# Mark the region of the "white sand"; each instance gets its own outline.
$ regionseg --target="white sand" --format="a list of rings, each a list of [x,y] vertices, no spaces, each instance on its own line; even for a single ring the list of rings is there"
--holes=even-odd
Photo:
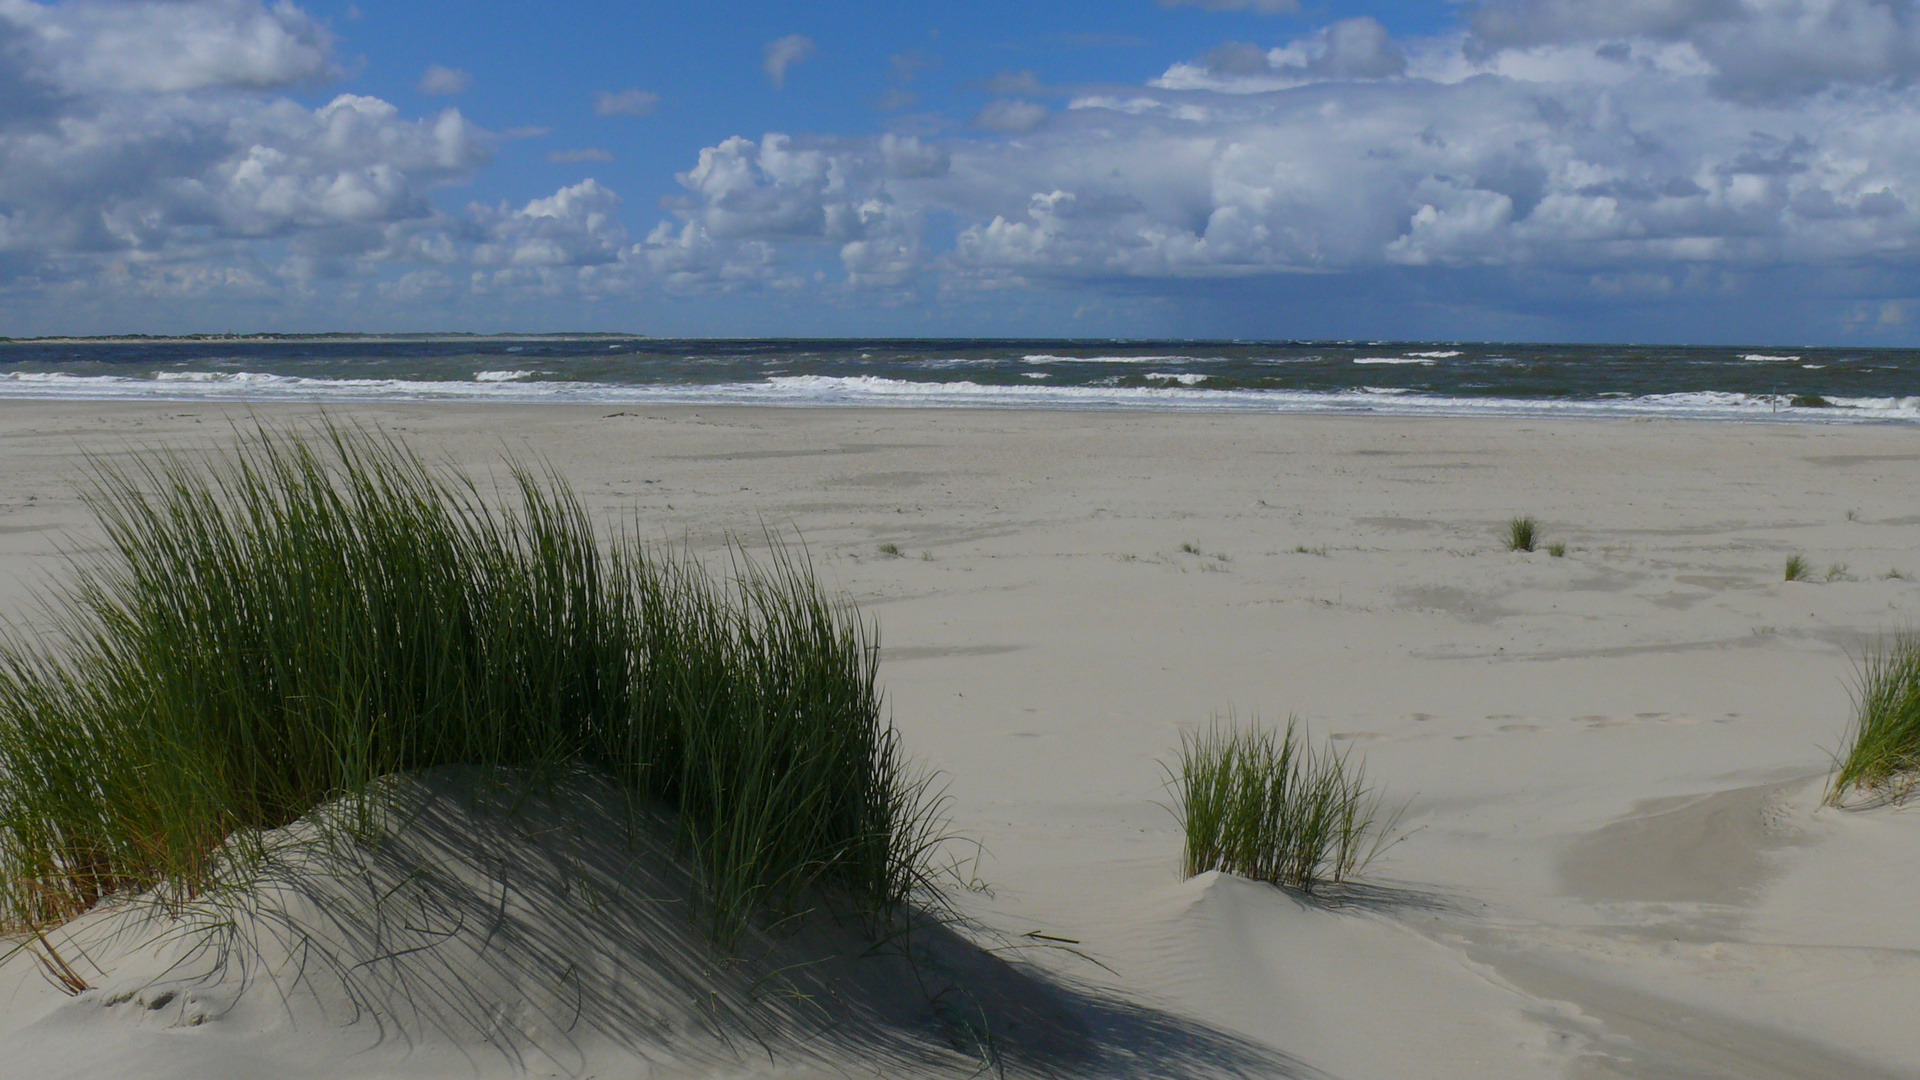
[[[1073,1010],[1088,1042],[1061,1059],[1088,1076],[1125,1072],[1101,1047],[1149,1051],[1138,1073],[1200,1074],[1203,1055],[1246,1073],[1381,1077],[1895,1077],[1919,1074],[1920,813],[1817,808],[1849,712],[1850,651],[1912,623],[1920,584],[1881,575],[1920,568],[1920,431],[1910,428],[988,412],[700,410],[420,406],[355,411],[462,463],[488,464],[503,447],[550,458],[595,506],[637,508],[652,527],[705,548],[765,524],[801,530],[825,579],[849,589],[880,622],[888,648],[881,676],[911,748],[948,775],[955,827],[985,842],[989,893],[960,898],[968,913],[1011,938],[1031,930],[1074,938],[1110,972],[1061,952],[1029,952],[1037,978],[1075,983],[1045,1007]],[[1217,875],[1179,882],[1179,843],[1160,783],[1180,728],[1229,709],[1279,722],[1292,712],[1354,748],[1407,809],[1407,836],[1368,875],[1372,889],[1334,907]],[[236,1007],[207,1022],[62,996],[19,957],[0,968],[0,1076],[512,1075],[523,1066],[427,1032],[408,1044],[355,1025]],[[225,438],[224,414],[211,407],[0,403],[0,607],[11,612],[61,541],[86,544],[85,518],[71,492],[80,451]],[[727,1053],[695,1040],[654,1052],[656,1075],[902,1073],[849,1047]],[[649,1075],[638,1051],[601,1040],[571,1059],[522,1060],[531,1075]],[[1568,556],[1505,552],[1499,533],[1510,514],[1532,513]],[[1848,568],[1832,582],[1782,583],[1787,553]],[[901,1019],[915,1039],[939,1029]]]

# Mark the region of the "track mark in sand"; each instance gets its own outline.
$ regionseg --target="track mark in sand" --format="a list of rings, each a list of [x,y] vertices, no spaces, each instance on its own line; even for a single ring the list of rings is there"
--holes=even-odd
[[[813,448],[786,450],[748,450],[699,454],[663,455],[667,460],[728,462],[861,454],[900,449],[921,449],[913,444],[861,443],[842,443],[832,448]]]
[[[1519,613],[1499,605],[1497,597],[1478,595],[1453,586],[1426,586],[1398,590],[1396,596],[1399,606],[1405,609],[1437,611],[1475,624],[1487,624]]]
[[[1396,532],[1407,532],[1429,530],[1452,531],[1452,527],[1443,522],[1422,519],[1388,516],[1354,517],[1354,523],[1359,526],[1376,528]]]
[[[971,657],[990,656],[1022,651],[1031,646],[1009,646],[984,645],[980,646],[927,646],[896,648],[882,648],[881,661],[903,662],[954,657]]]
[[[1894,462],[1920,461],[1920,454],[1830,454],[1808,456],[1801,459],[1809,463],[1826,467],[1847,467],[1855,465]]]

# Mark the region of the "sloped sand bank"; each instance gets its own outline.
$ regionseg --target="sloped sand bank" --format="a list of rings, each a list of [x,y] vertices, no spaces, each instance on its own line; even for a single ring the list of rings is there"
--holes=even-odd
[[[753,933],[724,961],[702,934],[693,885],[672,853],[670,825],[591,774],[532,783],[527,776],[445,767],[394,781],[386,808],[365,822],[340,806],[270,836],[271,857],[246,889],[165,906],[150,896],[101,908],[48,936],[48,943],[91,987],[69,998],[37,994],[15,1005],[12,1069],[49,1075],[118,1070],[137,1060],[143,1076],[270,1075],[601,1075],[651,1069],[650,1075],[972,1075],[982,1070],[1127,1076],[1311,1075],[1268,1047],[1068,982],[1018,960],[1019,944],[971,935],[925,920],[876,944],[865,927],[816,912]]]

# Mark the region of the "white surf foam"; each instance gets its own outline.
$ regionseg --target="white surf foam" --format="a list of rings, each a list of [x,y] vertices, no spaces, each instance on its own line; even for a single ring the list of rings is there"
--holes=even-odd
[[[1390,415],[1650,417],[1831,422],[1920,421],[1920,397],[1829,397],[1832,408],[1792,407],[1787,396],[1703,392],[1579,400],[1448,397],[1386,386],[1336,391],[1209,390],[1186,386],[1056,386],[1033,380],[1016,386],[906,380],[869,376],[782,376],[754,382],[637,385],[519,379],[481,382],[473,380],[322,379],[246,372],[166,374],[170,377],[135,377],[35,372],[0,372],[0,398],[83,400],[380,402],[399,401],[806,406],[975,407],[1169,411],[1360,412]]]
[[[1049,354],[1029,354],[1022,357],[1023,362],[1034,364],[1081,363],[1147,363],[1186,360],[1195,358],[1171,355],[1137,356],[1104,356],[1078,357]]]

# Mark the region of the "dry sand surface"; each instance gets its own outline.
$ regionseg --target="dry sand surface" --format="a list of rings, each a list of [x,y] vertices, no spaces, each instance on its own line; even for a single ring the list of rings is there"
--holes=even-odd
[[[593,505],[636,510],[649,529],[716,551],[726,534],[797,528],[825,580],[852,593],[880,623],[886,648],[881,677],[909,745],[948,781],[954,829],[985,844],[977,872],[992,890],[957,894],[962,910],[1009,941],[1033,931],[1077,941],[1080,952],[1027,948],[994,977],[1036,993],[1023,1039],[1064,1039],[1053,1062],[1065,1073],[1497,1079],[1549,1077],[1866,1078],[1919,1076],[1920,813],[1818,807],[1847,720],[1853,654],[1915,621],[1920,569],[1920,429],[1901,427],[997,412],[377,406],[351,412],[453,460],[484,468],[506,450],[550,459]],[[361,1013],[251,1000],[243,980],[151,1007],[154,957],[95,980],[124,990],[63,997],[19,956],[0,967],[0,1075],[25,1076],[965,1075],[967,1054],[873,1056],[848,1037],[807,1058],[760,1046],[621,1039],[611,1005],[596,1036],[554,1033],[569,1050],[510,1053]],[[1350,745],[1406,811],[1405,836],[1350,894],[1317,901],[1218,875],[1179,881],[1180,840],[1161,783],[1181,729],[1228,711],[1276,722],[1297,713],[1319,738]],[[89,529],[73,493],[81,452],[226,440],[229,415],[209,406],[0,404],[0,578],[7,612]],[[1531,513],[1566,557],[1505,551],[1504,522]],[[495,971],[473,982],[508,1013],[533,994],[531,974]],[[625,947],[588,938],[550,943],[556,980],[568,955]],[[1783,559],[1804,551],[1823,580],[1783,583]]]

